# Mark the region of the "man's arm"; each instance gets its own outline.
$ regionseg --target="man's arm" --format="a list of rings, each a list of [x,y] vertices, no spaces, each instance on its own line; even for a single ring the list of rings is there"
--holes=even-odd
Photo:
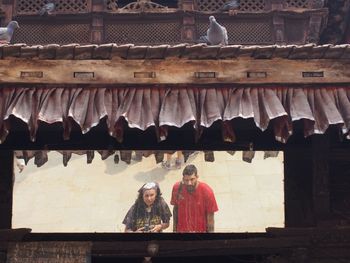
[[[208,213],[207,216],[207,232],[210,233],[214,232],[214,213]]]

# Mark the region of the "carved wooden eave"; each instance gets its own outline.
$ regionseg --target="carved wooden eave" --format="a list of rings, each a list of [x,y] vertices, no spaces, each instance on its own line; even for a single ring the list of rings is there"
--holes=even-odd
[[[61,46],[56,45],[38,46],[18,45],[4,45],[0,47],[0,68],[1,83],[80,84],[227,84],[231,83],[244,84],[264,84],[283,83],[287,84],[328,83],[350,83],[350,73],[348,69],[350,65],[350,45],[344,45],[334,46],[330,45],[318,46],[311,45],[295,46],[220,46],[190,45],[184,44],[172,46],[167,45],[151,46],[117,45],[113,44],[99,45],[87,45],[83,46],[74,44]]]
[[[155,3],[149,0],[138,0],[134,2],[128,4],[122,8],[118,9],[118,12],[163,12],[168,12],[168,7]]]

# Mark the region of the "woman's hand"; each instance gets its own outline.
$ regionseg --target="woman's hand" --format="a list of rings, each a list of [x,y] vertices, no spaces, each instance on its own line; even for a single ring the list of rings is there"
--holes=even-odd
[[[140,233],[144,232],[144,229],[146,228],[142,227],[133,232],[140,232]]]
[[[163,228],[162,225],[163,224],[157,224],[159,225],[155,225],[153,229],[151,229],[151,232],[156,233],[161,232]]]

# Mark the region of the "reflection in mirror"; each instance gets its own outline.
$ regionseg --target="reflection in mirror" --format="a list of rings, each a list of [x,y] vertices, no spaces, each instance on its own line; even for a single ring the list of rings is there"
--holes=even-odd
[[[227,152],[223,151],[209,152],[168,151],[163,152],[143,151],[113,151],[17,151],[14,165],[15,177],[12,228],[31,228],[33,232],[169,232],[265,232],[266,227],[284,227],[283,152]]]

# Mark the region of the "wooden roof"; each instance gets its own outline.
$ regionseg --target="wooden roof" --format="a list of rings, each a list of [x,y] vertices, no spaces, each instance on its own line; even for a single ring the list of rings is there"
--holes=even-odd
[[[350,44],[338,45],[330,45],[330,44],[318,46],[313,44],[301,45],[292,45],[280,46],[276,45],[262,46],[243,46],[239,45],[219,46],[209,46],[201,44],[193,45],[188,44],[149,46],[136,46],[132,44],[120,45],[114,44],[92,45],[81,45],[77,44],[61,45],[54,44],[42,46],[29,46],[25,44],[16,44],[12,45],[0,45],[0,59],[21,58],[30,59],[57,60],[85,60],[96,59],[100,60],[117,59],[163,59],[172,58],[195,59],[229,59],[243,57],[249,57],[257,59],[270,59],[274,58],[293,59],[350,59]]]

